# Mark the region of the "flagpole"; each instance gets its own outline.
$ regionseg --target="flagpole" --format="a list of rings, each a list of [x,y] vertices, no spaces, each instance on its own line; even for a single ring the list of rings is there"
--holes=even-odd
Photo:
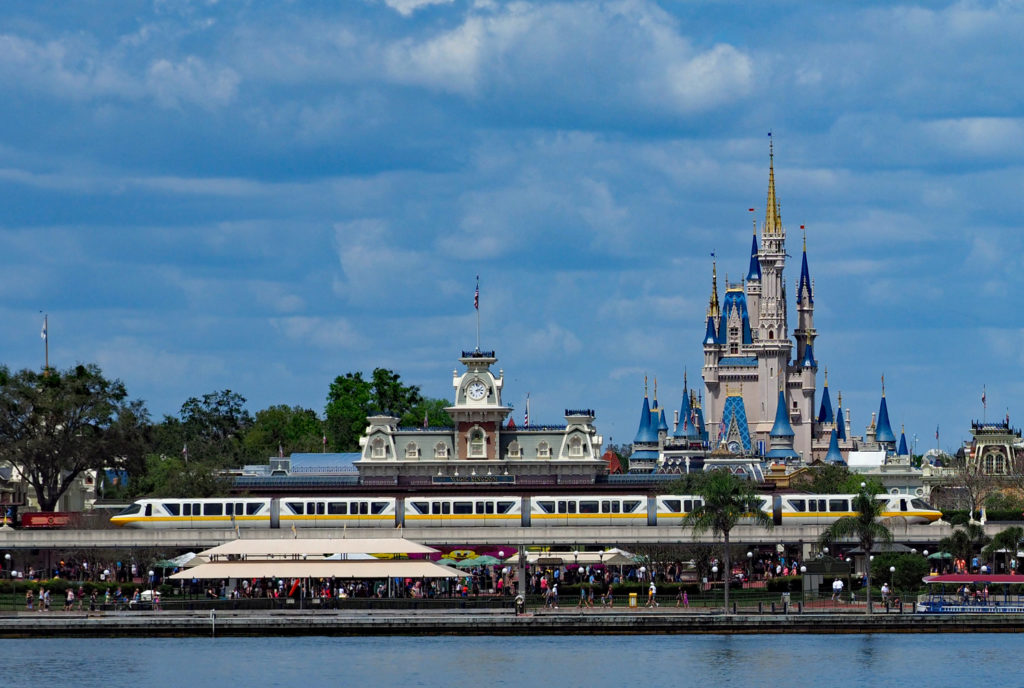
[[[44,323],[41,335],[44,342],[44,377],[48,377],[49,372],[48,355],[48,314],[44,314]]]
[[[477,275],[476,282],[476,287],[474,303],[476,314],[476,351],[480,351],[480,320],[479,297],[479,275]]]

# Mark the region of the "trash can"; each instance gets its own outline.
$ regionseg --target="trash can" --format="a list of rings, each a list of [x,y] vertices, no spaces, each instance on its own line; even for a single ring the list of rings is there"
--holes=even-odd
[[[638,593],[632,592],[634,593],[629,593],[628,604],[629,608],[634,608],[638,607]]]
[[[791,593],[789,592],[783,592],[781,595],[781,602],[784,604],[789,605],[790,603],[791,597]]]
[[[515,609],[517,615],[521,615],[525,613],[525,597],[522,595],[517,595],[515,599]]]

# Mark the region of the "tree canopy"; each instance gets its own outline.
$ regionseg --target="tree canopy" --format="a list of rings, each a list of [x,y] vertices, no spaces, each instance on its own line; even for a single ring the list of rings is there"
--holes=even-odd
[[[98,366],[89,364],[62,370],[51,368],[43,372],[25,370],[12,374],[5,368],[0,369],[0,458],[11,462],[34,491],[41,510],[52,511],[71,484],[86,470],[138,466],[145,452],[148,416],[141,402],[128,400],[124,385],[118,380],[107,380]]]
[[[418,426],[423,424],[425,416],[430,426],[451,426],[451,421],[444,409],[448,404],[445,400],[429,399],[422,396],[419,386],[402,384],[399,374],[385,368],[376,368],[368,381],[361,372],[350,372],[338,377],[331,383],[327,399],[325,427],[331,448],[337,451],[358,451],[358,440],[366,429],[368,416],[376,414],[385,414],[399,418],[399,424],[407,426]]]
[[[795,489],[814,494],[851,494],[859,492],[861,483],[866,481],[868,490],[874,494],[881,494],[885,492],[883,485],[875,478],[868,478],[852,472],[847,466],[835,464],[823,464],[807,468],[794,477],[792,485]]]

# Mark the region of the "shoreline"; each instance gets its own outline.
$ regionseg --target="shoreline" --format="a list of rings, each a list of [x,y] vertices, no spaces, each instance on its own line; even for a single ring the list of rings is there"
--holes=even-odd
[[[232,611],[85,613],[53,613],[23,612],[0,615],[0,638],[139,637],[218,637],[331,636],[506,635],[695,635],[919,633],[1018,633],[1024,631],[1024,615],[966,614],[951,615],[830,613],[742,614],[729,615],[661,610],[591,611],[563,610],[517,615],[508,610],[356,611]]]

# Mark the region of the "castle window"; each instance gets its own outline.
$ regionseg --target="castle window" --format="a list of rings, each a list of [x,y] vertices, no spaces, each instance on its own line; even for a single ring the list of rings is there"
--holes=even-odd
[[[988,474],[1002,475],[1006,473],[1004,457],[1000,451],[996,450],[985,454],[983,460],[983,473]]]
[[[412,459],[419,458],[419,448],[414,442],[410,442],[407,446],[405,452],[405,458]]]
[[[375,459],[382,459],[386,457],[386,448],[387,444],[383,438],[377,437],[371,443],[371,457]]]
[[[583,449],[583,441],[579,436],[575,436],[569,440],[569,456],[575,458],[583,457],[584,454]]]
[[[507,457],[511,459],[517,459],[521,458],[521,449],[518,441],[513,441],[508,445],[507,452]]]
[[[551,458],[551,451],[550,447],[546,441],[543,441],[538,444],[537,450],[537,454],[538,458]]]
[[[769,330],[768,333],[768,338],[769,340],[773,340],[774,338],[774,332],[771,330]]]
[[[448,447],[444,442],[439,442],[434,449],[434,458],[440,459],[444,459],[448,458]]]
[[[478,428],[474,428],[469,435],[469,456],[473,458],[483,458],[485,455],[485,435],[482,429]]]
[[[739,348],[737,343],[733,341],[730,345],[730,354],[734,355],[739,353]]]

